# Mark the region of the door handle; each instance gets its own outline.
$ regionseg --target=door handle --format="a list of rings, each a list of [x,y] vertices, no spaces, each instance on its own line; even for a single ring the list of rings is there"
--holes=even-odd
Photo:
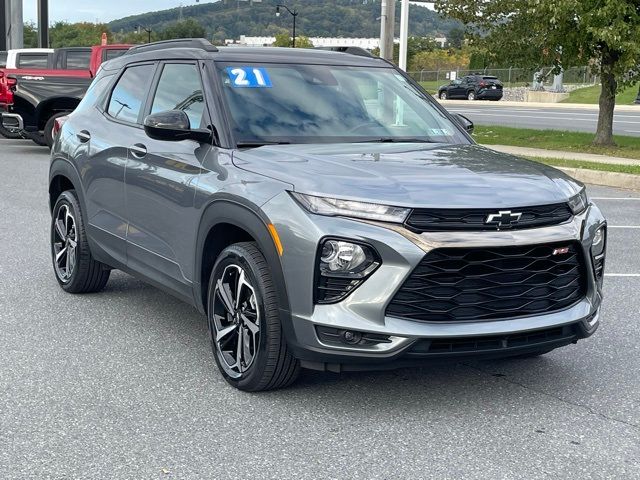
[[[80,130],[76,135],[78,139],[81,143],[85,143],[87,142],[91,139],[91,135],[89,131],[85,130]]]
[[[135,144],[130,147],[129,148],[133,156],[137,158],[143,158],[147,153],[147,149],[145,145],[141,144]]]

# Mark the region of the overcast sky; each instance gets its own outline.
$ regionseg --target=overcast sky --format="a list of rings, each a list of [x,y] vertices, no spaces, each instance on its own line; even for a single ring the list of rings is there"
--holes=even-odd
[[[83,21],[92,22],[107,22],[130,15],[178,7],[181,4],[186,6],[196,4],[196,0],[49,0],[50,16],[50,22],[60,21],[77,22]],[[37,22],[37,0],[23,0],[25,22]],[[206,3],[212,3],[218,0],[200,0],[199,4]],[[431,9],[433,4],[427,4]]]
[[[196,4],[196,0],[49,0],[49,14],[51,22],[60,21],[78,22],[82,21],[93,22],[107,22],[130,15],[178,7],[181,3],[186,6]],[[23,0],[25,22],[37,22],[37,0]],[[200,0],[200,3],[211,3],[215,0]]]

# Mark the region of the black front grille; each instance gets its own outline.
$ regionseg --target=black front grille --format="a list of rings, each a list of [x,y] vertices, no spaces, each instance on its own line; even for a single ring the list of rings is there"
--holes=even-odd
[[[527,207],[490,209],[485,208],[471,209],[414,209],[404,224],[413,231],[422,232],[452,230],[472,231],[476,230],[518,229],[533,228],[554,225],[566,222],[572,217],[572,212],[566,203]],[[520,213],[521,215],[518,221],[511,224],[487,223],[488,217],[501,211],[509,211],[515,214]]]
[[[474,353],[493,352],[540,347],[553,347],[570,343],[575,340],[577,336],[574,326],[568,326],[558,327],[522,333],[472,337],[460,337],[437,339],[422,339],[416,342],[408,351],[408,355],[429,355],[466,354]]]
[[[585,294],[583,259],[578,242],[544,245],[485,248],[446,248],[433,250],[424,257],[395,295],[386,310],[386,315],[426,322],[449,322],[503,319],[547,313],[567,308],[581,299]]]

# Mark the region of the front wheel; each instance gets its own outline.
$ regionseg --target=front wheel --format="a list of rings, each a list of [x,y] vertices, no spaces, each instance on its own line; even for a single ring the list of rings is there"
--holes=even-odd
[[[287,387],[297,378],[300,368],[298,360],[291,354],[285,339],[280,322],[277,295],[267,262],[255,243],[245,242],[229,246],[219,256],[211,273],[208,292],[208,323],[213,352],[216,363],[225,380],[234,387],[246,391],[259,391]]]
[[[469,93],[468,91],[467,99],[471,101],[477,100],[476,99],[476,95],[474,91],[470,91]]]
[[[441,100],[445,100],[447,99],[447,95],[446,91],[442,91],[441,93],[440,91],[439,97]]]

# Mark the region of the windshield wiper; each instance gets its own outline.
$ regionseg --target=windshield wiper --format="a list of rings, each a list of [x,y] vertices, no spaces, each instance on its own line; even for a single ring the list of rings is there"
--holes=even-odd
[[[286,145],[291,144],[291,142],[283,141],[258,141],[254,142],[243,142],[237,143],[237,148],[254,148],[271,145]]]
[[[353,142],[354,143],[439,143],[434,141],[420,138],[393,137],[381,137],[372,139]]]

